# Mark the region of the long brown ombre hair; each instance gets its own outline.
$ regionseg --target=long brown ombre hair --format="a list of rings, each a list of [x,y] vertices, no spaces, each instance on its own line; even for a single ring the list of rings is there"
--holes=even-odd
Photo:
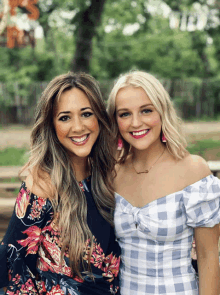
[[[108,117],[99,87],[95,79],[86,73],[69,73],[55,77],[48,85],[42,94],[37,107],[35,122],[31,135],[31,155],[29,160],[23,170],[27,168],[31,171],[34,182],[43,189],[45,185],[45,179],[42,175],[50,175],[51,193],[46,195],[51,201],[54,209],[55,216],[59,216],[58,221],[58,225],[61,230],[62,249],[61,254],[61,259],[68,245],[69,251],[70,266],[73,274],[81,277],[79,266],[83,262],[82,259],[85,243],[89,238],[92,244],[92,234],[87,223],[87,205],[86,198],[77,181],[75,175],[69,156],[65,149],[58,140],[53,123],[53,117],[55,104],[63,92],[76,87],[85,93],[99,122],[100,131],[97,139],[91,151],[89,158],[91,165],[91,188],[95,202],[101,214],[109,223],[113,225],[113,217],[112,213],[115,206],[111,175],[114,169],[115,161],[112,155],[112,135],[109,117]],[[90,270],[90,261],[88,267]]]

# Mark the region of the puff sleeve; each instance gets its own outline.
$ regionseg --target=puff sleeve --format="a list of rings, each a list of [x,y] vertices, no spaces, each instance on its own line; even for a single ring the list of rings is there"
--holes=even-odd
[[[219,223],[220,223],[220,180],[212,175],[210,175],[193,184],[184,189],[184,195],[183,200],[185,208],[187,221],[186,221],[188,226],[195,228],[196,227],[212,227]]]
[[[35,289],[34,284],[34,279],[36,272],[37,251],[41,235],[41,229],[51,221],[52,217],[52,207],[50,201],[46,199],[38,197],[28,191],[23,181],[20,190],[16,199],[14,210],[6,233],[3,239],[0,243],[0,287],[8,287],[8,290],[14,291],[7,294],[17,294],[15,290],[16,288],[20,288],[22,284],[26,287],[33,290]],[[32,237],[29,246],[25,245],[25,240],[28,235]]]

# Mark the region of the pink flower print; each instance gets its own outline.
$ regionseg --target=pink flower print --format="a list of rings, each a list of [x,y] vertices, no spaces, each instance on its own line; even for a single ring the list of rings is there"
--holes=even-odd
[[[32,205],[31,212],[29,216],[29,217],[31,220],[38,219],[40,218],[41,212],[42,207],[38,204],[37,203],[35,200]]]
[[[96,248],[92,250],[94,251],[100,255],[104,254],[103,253],[103,250],[100,245],[101,244],[94,243],[95,247],[93,248]]]
[[[37,200],[33,201],[32,207],[31,208],[31,212],[29,216],[29,217],[31,220],[38,219],[40,218],[42,209],[46,204],[46,199],[39,197],[38,196]]]
[[[37,199],[39,206],[43,207],[43,205],[44,207],[46,203],[46,199],[44,198],[38,197]]]
[[[31,226],[26,230],[22,233],[29,235],[28,236],[26,239],[20,240],[17,242],[24,247],[28,246],[27,247],[27,252],[26,256],[29,254],[36,254],[38,250],[39,246],[42,241],[41,229],[39,227],[35,226]]]
[[[26,210],[29,204],[29,198],[30,198],[28,193],[22,188],[19,193],[16,200],[15,212],[17,217],[19,218],[23,218],[25,216]]]
[[[57,285],[52,287],[52,288],[50,292],[47,292],[48,295],[64,295],[64,291],[62,291],[59,284]]]
[[[94,266],[99,268],[101,269],[103,261],[105,257],[103,253],[102,255],[96,253],[92,253],[92,258],[91,256],[90,262],[94,264]]]
[[[45,286],[45,282],[43,281],[37,281],[36,279],[36,284],[39,294],[41,295],[45,294],[43,293],[48,291],[46,289]]]
[[[11,280],[15,282],[15,284],[18,284],[20,282],[21,276],[18,274],[16,274],[14,278]]]
[[[30,295],[28,294],[36,295],[38,294],[37,290],[36,290],[34,285],[31,279],[28,279],[26,283],[21,286],[20,293],[18,294],[26,294]]]
[[[120,261],[120,257],[118,258],[114,255],[112,253],[107,256],[106,257],[103,261],[102,271],[104,272],[103,275],[105,277],[110,279],[107,281],[111,282],[114,278],[115,277],[117,277],[119,271]]]
[[[81,277],[75,276],[73,279],[78,282],[83,283],[83,279],[79,278]]]
[[[80,180],[79,185],[82,191],[85,191],[84,188],[83,184]]]
[[[107,278],[107,281],[112,282],[115,276],[116,278],[117,276],[119,271],[120,261],[120,257],[118,258],[114,255],[112,253],[105,257],[105,253],[104,255],[103,250],[100,245],[101,244],[97,244],[95,237],[93,237],[93,247],[90,259],[90,262],[96,267],[102,270],[103,272],[103,277]],[[90,240],[87,240],[85,246],[83,259],[87,261],[88,263],[90,248],[91,245]]]
[[[90,259],[90,263],[94,264],[95,267],[101,268],[103,260],[105,257],[104,253],[103,255],[103,249],[99,246],[101,245],[96,243],[96,239],[93,237],[94,238],[93,243],[93,247]],[[91,246],[90,240],[87,240],[85,250],[84,248],[85,253],[83,259],[87,261],[88,262],[90,250],[90,246]]]
[[[19,295],[19,291],[16,292],[16,293],[13,291],[7,290],[6,295]]]

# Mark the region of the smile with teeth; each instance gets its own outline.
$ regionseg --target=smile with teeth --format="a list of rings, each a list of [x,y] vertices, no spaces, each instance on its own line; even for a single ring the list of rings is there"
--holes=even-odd
[[[131,136],[137,139],[144,137],[150,130],[151,129],[147,129],[143,130],[130,132]]]
[[[145,130],[144,130],[137,132],[132,132],[132,134],[136,136],[141,135],[142,135],[148,132],[149,129]]]
[[[89,134],[85,134],[87,135],[83,135],[82,137],[72,137],[71,139],[74,143],[78,143],[79,144],[84,143],[89,136]]]

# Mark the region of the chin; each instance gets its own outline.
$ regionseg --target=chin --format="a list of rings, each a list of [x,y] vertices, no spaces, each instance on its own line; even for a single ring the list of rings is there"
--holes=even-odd
[[[149,144],[148,146],[131,146],[134,148],[137,150],[138,150],[142,151],[148,149],[149,148]]]
[[[91,152],[90,150],[89,152],[81,153],[74,154],[75,157],[81,158],[85,158],[89,156]]]
[[[81,158],[85,158],[89,156],[91,152],[91,149],[87,149],[89,150],[81,151],[76,151],[78,152],[71,151],[69,150],[68,152],[70,156],[76,158],[74,157]]]

